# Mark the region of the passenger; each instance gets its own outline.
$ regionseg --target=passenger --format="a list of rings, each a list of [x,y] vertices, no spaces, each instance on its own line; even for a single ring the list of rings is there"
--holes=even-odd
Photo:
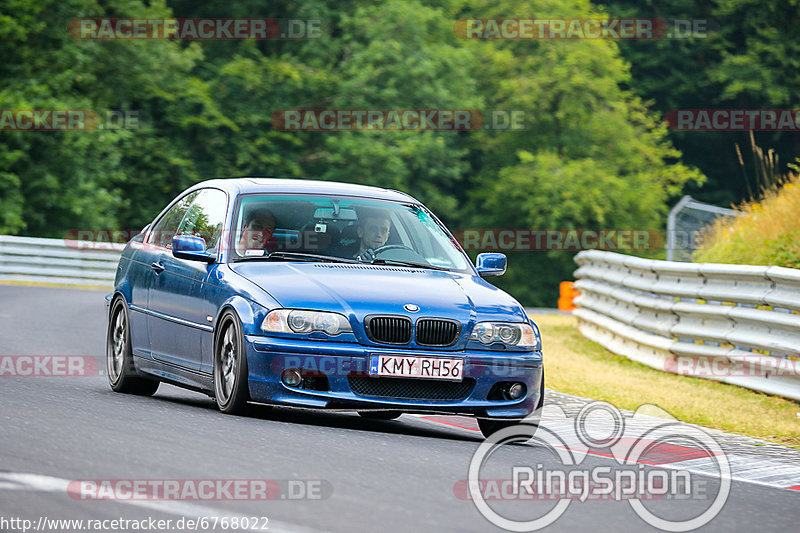
[[[354,258],[366,262],[371,262],[375,257],[375,250],[385,245],[389,238],[390,234],[391,221],[387,213],[380,211],[370,211],[360,216],[357,231],[358,236],[360,240],[359,249]]]
[[[247,250],[266,250],[269,242],[273,234],[276,227],[276,221],[274,215],[268,210],[262,209],[252,211],[248,214],[237,245],[237,252],[241,255],[245,255]]]

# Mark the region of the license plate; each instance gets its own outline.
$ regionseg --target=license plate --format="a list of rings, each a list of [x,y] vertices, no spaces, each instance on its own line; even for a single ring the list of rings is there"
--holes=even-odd
[[[431,357],[404,356],[375,354],[370,354],[369,375],[377,377],[403,377],[427,379],[436,379],[456,381],[463,381],[463,359]]]

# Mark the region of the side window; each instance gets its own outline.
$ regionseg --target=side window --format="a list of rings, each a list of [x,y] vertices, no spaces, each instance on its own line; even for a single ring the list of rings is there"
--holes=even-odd
[[[172,245],[172,240],[177,231],[180,224],[188,210],[190,205],[200,192],[198,190],[187,195],[182,198],[164,214],[154,227],[148,239],[148,243],[159,247],[171,249]]]
[[[225,193],[217,189],[203,189],[189,208],[178,229],[177,234],[198,236],[204,239],[208,250],[215,250],[217,246],[222,229],[227,207],[227,198]]]

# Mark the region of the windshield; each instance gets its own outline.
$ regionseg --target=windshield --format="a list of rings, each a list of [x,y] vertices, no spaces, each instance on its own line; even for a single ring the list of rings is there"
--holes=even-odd
[[[327,258],[383,264],[393,264],[463,271],[469,270],[467,259],[454,242],[422,205],[360,198],[305,195],[250,194],[241,196],[236,211],[231,246],[231,260],[236,261],[260,258],[282,260],[300,259],[304,253],[307,259],[323,260]]]

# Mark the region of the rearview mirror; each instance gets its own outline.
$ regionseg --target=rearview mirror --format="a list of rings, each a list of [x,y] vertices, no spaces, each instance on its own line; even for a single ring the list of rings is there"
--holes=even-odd
[[[208,263],[212,263],[216,260],[214,256],[206,250],[205,240],[200,237],[185,235],[175,235],[172,241],[172,252],[175,257],[188,260],[201,261]]]
[[[486,277],[499,276],[504,274],[506,270],[507,262],[506,256],[501,253],[480,253],[476,259],[476,268],[480,277]]]

